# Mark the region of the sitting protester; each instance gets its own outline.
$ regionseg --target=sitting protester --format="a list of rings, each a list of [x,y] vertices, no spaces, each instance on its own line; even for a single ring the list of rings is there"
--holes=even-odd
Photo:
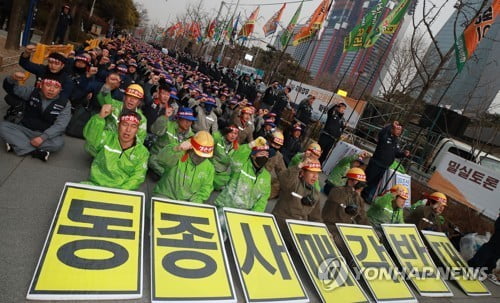
[[[344,186],[335,187],[330,191],[322,212],[322,217],[323,221],[327,226],[329,230],[332,234],[338,234],[334,223],[360,224],[365,225],[369,225],[364,206],[364,202],[360,196],[360,194],[356,192],[356,186],[357,184],[366,182],[366,176],[364,172],[361,168],[356,167],[348,170],[345,176],[347,180]]]
[[[213,155],[214,143],[212,136],[207,131],[200,131],[192,137],[178,145],[174,144],[167,146],[162,150],[158,156],[159,162],[164,168],[164,173],[152,192],[156,195],[163,196],[171,199],[201,203],[207,200],[210,196],[213,190],[213,181],[215,173],[213,165],[209,160]]]
[[[272,212],[276,219],[279,227],[285,240],[289,243],[291,242],[291,237],[286,224],[286,219],[304,220],[306,221],[321,222],[320,191],[313,186],[318,180],[321,166],[318,160],[309,159],[300,163],[296,166],[290,167],[280,175],[280,191],[278,200]]]
[[[232,157],[235,152],[239,149],[239,145],[237,141],[238,134],[239,130],[236,126],[232,125],[224,128],[213,135],[214,139],[214,155],[211,159],[215,169],[214,186],[214,190],[221,190],[229,181],[231,173],[231,167]]]
[[[152,133],[157,136],[157,137],[150,151],[151,155],[149,161],[148,166],[158,177],[163,175],[164,171],[163,166],[159,164],[160,160],[158,155],[169,145],[175,146],[183,142],[194,135],[191,129],[192,121],[196,121],[192,109],[181,107],[177,113],[175,122],[170,120],[167,111],[165,115],[158,118],[151,128]]]
[[[406,223],[415,224],[419,230],[428,230],[449,233],[452,227],[448,225],[442,214],[447,205],[447,197],[442,193],[438,192],[434,192],[425,199],[418,201],[410,207],[410,213],[405,219]]]
[[[73,90],[73,82],[70,75],[67,74],[64,68],[67,61],[67,59],[63,54],[55,52],[49,54],[47,61],[47,65],[33,63],[30,60],[31,55],[36,51],[36,45],[27,45],[25,49],[19,58],[19,65],[24,69],[37,77],[36,86],[42,79],[47,77],[58,80],[61,84],[61,90],[60,94],[62,98],[69,99]]]
[[[280,185],[279,178],[280,174],[286,170],[287,168],[284,161],[283,156],[280,151],[283,144],[284,138],[283,133],[279,130],[275,130],[268,138],[270,147],[269,150],[269,160],[266,165],[266,169],[268,170],[271,175],[271,192],[270,199],[274,199],[278,196],[280,189]]]
[[[403,210],[405,202],[409,196],[408,188],[404,185],[396,184],[385,194],[376,198],[368,210],[367,215],[371,223],[374,227],[379,228],[381,224],[405,224]]]
[[[363,153],[356,154],[342,158],[332,170],[329,175],[327,180],[326,180],[323,192],[327,195],[333,187],[341,187],[345,185],[346,181],[345,176],[347,171],[351,168],[359,167],[363,168],[365,166],[364,159],[368,154],[365,152],[361,152]]]
[[[271,177],[265,166],[269,158],[269,146],[264,138],[260,137],[250,143],[242,145],[233,156],[231,167],[231,174],[227,185],[215,200],[215,205],[220,208],[225,207],[229,207],[260,212],[264,212],[266,207],[271,189]]]
[[[208,97],[208,98],[199,104],[194,106],[193,110],[196,114],[197,119],[193,124],[193,131],[197,132],[202,130],[207,131],[212,134],[218,130],[217,117],[213,110],[216,106],[216,102],[212,97]]]
[[[303,162],[309,159],[316,160],[318,160],[322,153],[321,147],[316,143],[311,143],[308,147],[305,152],[301,153],[297,153],[291,160],[289,164],[289,167],[298,165],[301,162]]]
[[[14,123],[7,121],[0,122],[0,137],[5,141],[6,145],[7,151],[13,150],[19,156],[29,154],[44,161],[48,160],[50,153],[60,150],[64,144],[63,134],[71,118],[71,106],[67,98],[60,95],[62,85],[60,81],[56,79],[48,77],[42,79],[40,88],[21,86],[16,83],[24,79],[24,73],[17,72],[5,79],[3,85],[7,93],[14,95],[24,101],[24,109],[22,118]]]
[[[112,104],[112,113],[106,119],[106,128],[116,132],[118,124],[118,120],[123,110],[134,111],[138,113],[141,117],[139,129],[137,133],[138,143],[143,144],[143,143],[147,136],[147,119],[143,114],[139,107],[144,95],[143,88],[137,84],[130,84],[125,91],[123,102],[113,99],[110,93],[111,88],[104,84],[97,98],[101,106],[105,104]]]
[[[300,151],[301,145],[301,140],[302,128],[298,124],[294,126],[293,127],[293,128],[288,136],[285,137],[284,145],[281,150],[282,153],[284,158],[285,164],[288,166],[292,158]]]
[[[234,123],[239,129],[238,142],[239,144],[250,143],[253,139],[253,131],[254,131],[251,115],[252,117],[253,111],[251,107],[243,107],[238,116],[234,118]]]
[[[136,135],[139,129],[141,117],[137,112],[124,110],[119,117],[118,132],[106,129],[106,117],[112,113],[112,106],[109,104],[104,104],[101,109],[100,113],[93,116],[84,128],[84,136],[92,152],[94,159],[91,167],[89,181],[85,182],[90,184],[107,187],[130,190],[135,190],[144,182],[147,170],[147,162],[149,153],[145,146],[137,142]]]

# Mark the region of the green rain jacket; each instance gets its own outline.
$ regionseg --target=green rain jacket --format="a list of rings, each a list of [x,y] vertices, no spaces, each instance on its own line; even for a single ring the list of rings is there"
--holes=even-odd
[[[231,169],[232,155],[236,152],[239,147],[237,144],[235,149],[233,143],[228,143],[222,134],[218,131],[213,134],[214,142],[215,146],[214,151],[214,156],[210,159],[213,164],[215,169],[214,186],[215,190],[219,190],[228,183],[231,175]]]
[[[298,153],[294,155],[290,161],[288,167],[291,167],[296,166],[303,161],[304,155],[304,153]]]
[[[368,210],[367,213],[368,218],[373,226],[378,227],[382,224],[387,223],[387,224],[391,223],[404,224],[404,218],[403,209],[400,208],[394,209],[392,205],[392,201],[395,197],[389,192],[384,195],[376,198],[373,203]]]
[[[106,121],[97,114],[89,120],[84,129],[84,134],[89,150],[94,151],[90,154],[94,157],[91,167],[89,181],[85,182],[87,184],[131,190],[135,190],[144,182],[147,170],[147,162],[149,155],[147,148],[141,144],[137,144],[125,150],[123,150],[120,144],[117,131],[113,131],[106,129]]]
[[[350,168],[351,163],[356,160],[358,159],[358,155],[354,153],[354,155],[343,157],[333,169],[331,172],[328,177],[328,181],[334,185],[334,186],[339,187],[343,186],[346,184],[346,180],[345,176],[347,172]]]
[[[151,127],[151,132],[158,137],[157,140],[151,149],[151,156],[148,165],[157,175],[162,176],[165,170],[159,158],[160,153],[164,150],[167,145],[175,146],[181,143],[187,139],[193,136],[194,134],[190,128],[187,133],[183,134],[179,133],[179,127],[177,122],[168,120],[165,116],[161,116],[155,121]]]
[[[118,100],[113,99],[110,93],[100,92],[97,96],[97,100],[101,106],[105,104],[112,104],[112,111],[110,115],[106,119],[106,128],[115,131],[117,130],[119,119],[123,109],[123,102]],[[135,111],[140,115],[141,119],[138,132],[137,133],[138,143],[143,144],[147,136],[147,119],[139,108]]]
[[[215,173],[214,167],[210,160],[206,159],[198,165],[194,164],[189,156],[185,157],[185,151],[174,151],[174,147],[178,144],[167,145],[158,155],[159,164],[167,169],[153,190],[154,194],[177,200],[194,202],[198,203],[202,203],[209,198],[213,190],[213,181]]]
[[[219,207],[229,207],[260,212],[264,212],[271,192],[271,174],[263,167],[257,174],[250,158],[251,150],[247,143],[240,146],[233,156],[233,162],[231,166],[231,176],[228,184],[220,194],[215,201],[215,205]]]

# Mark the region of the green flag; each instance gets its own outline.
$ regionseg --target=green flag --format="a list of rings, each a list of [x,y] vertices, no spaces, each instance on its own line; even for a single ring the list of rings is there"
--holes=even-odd
[[[364,46],[366,48],[373,46],[382,34],[392,34],[396,31],[408,8],[412,1],[410,0],[401,0],[398,4],[383,20],[376,29],[371,32],[366,39]]]
[[[359,24],[355,26],[351,32],[345,37],[344,42],[344,51],[356,51],[364,47],[365,42],[367,37],[375,27],[378,22],[379,18],[387,4],[387,0],[382,0],[374,6],[363,18]]]
[[[233,27],[233,17],[231,17],[231,18],[227,24],[226,28],[223,33],[224,39],[229,41],[232,35]]]
[[[287,27],[283,32],[280,38],[281,44],[284,49],[288,44],[293,34],[294,29],[297,23],[302,7],[303,2],[301,2],[301,3],[290,21]]]

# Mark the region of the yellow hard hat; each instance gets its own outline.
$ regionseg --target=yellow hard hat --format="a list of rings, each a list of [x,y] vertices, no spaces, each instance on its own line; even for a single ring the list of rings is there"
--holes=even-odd
[[[283,145],[284,143],[284,136],[282,132],[280,131],[274,131],[272,134],[273,138],[273,142],[279,145]]]
[[[144,91],[142,87],[140,85],[136,84],[130,84],[125,91],[125,94],[128,95],[136,97],[140,99],[142,99],[144,96]]]
[[[353,168],[352,168],[347,171],[346,176],[349,180],[350,179],[356,180],[362,182],[366,182],[366,175],[364,171],[360,168],[357,167]]]
[[[390,188],[390,190],[391,192],[396,194],[396,196],[399,196],[406,200],[409,198],[409,192],[407,187],[403,185],[399,184],[397,184]]]
[[[194,152],[200,157],[209,158],[213,156],[214,145],[214,141],[212,136],[209,132],[205,131],[199,131],[192,137],[191,138],[191,144],[193,147]]]
[[[430,195],[429,195],[428,199],[430,199],[438,202],[444,205],[445,206],[447,206],[447,198],[443,193],[439,192],[435,192]]]
[[[317,143],[312,143],[308,146],[307,150],[311,152],[317,156],[321,156],[322,151],[321,146]]]
[[[319,161],[317,160],[309,160],[302,168],[302,169],[307,170],[313,172],[321,172],[321,165]]]

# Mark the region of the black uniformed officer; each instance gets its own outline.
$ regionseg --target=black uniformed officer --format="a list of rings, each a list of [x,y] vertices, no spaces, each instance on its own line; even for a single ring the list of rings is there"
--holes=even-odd
[[[371,202],[376,189],[379,182],[382,178],[386,170],[393,162],[395,158],[408,157],[411,153],[407,150],[401,150],[399,145],[398,138],[402,132],[402,126],[398,121],[394,121],[392,124],[385,127],[379,132],[377,146],[372,158],[370,160],[366,170],[367,182],[367,187],[363,190],[362,195],[366,202],[370,203]]]

